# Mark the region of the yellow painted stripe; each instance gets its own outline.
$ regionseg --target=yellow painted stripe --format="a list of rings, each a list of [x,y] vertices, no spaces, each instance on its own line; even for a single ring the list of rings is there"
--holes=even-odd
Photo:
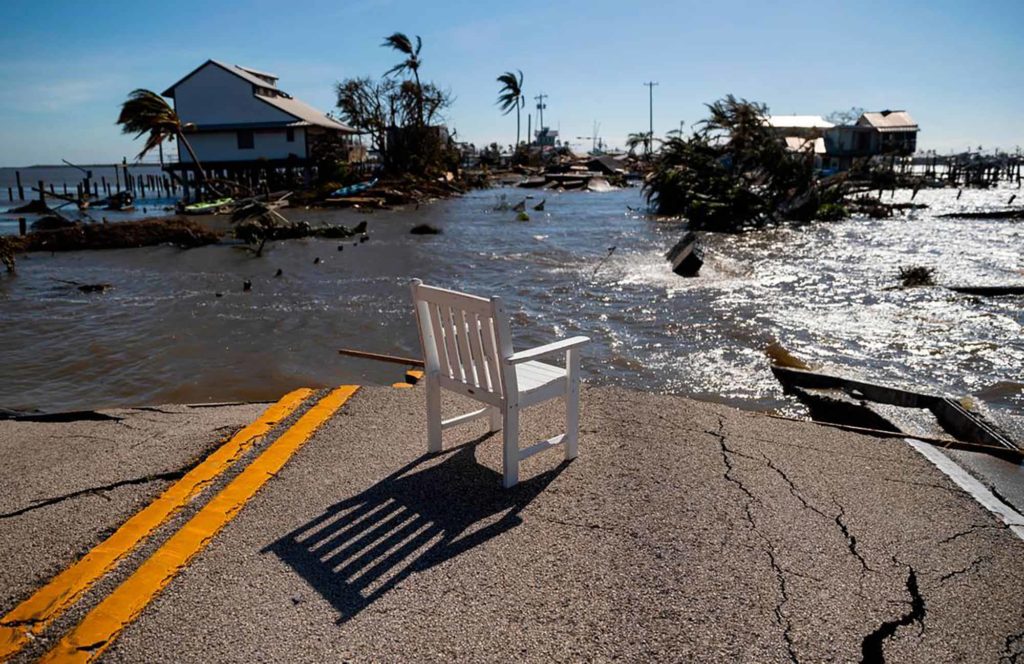
[[[258,440],[267,434],[277,423],[291,415],[314,391],[304,388],[289,393],[267,409],[260,417],[245,427],[164,492],[154,501],[133,516],[105,540],[92,549],[81,559],[55,577],[0,620],[0,662],[5,661],[18,652],[31,640],[32,636],[40,633],[122,558],[236,461]]]
[[[332,391],[307,412],[261,454],[148,559],[125,581],[85,616],[82,621],[42,658],[41,662],[90,662],[100,656],[116,638],[173,579],[238,513],[257,492],[305,443],[357,390],[358,386],[342,386]]]

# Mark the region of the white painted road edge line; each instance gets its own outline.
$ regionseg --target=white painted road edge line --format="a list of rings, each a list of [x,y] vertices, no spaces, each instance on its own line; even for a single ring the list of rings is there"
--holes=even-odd
[[[978,480],[972,476],[934,446],[911,438],[905,438],[907,443],[932,463],[962,489],[972,496],[979,504],[1002,520],[1015,535],[1024,541],[1024,516],[998,498]]]

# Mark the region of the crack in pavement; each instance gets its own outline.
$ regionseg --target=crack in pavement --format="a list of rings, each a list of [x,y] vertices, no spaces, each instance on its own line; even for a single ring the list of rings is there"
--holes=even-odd
[[[945,544],[964,536],[970,535],[983,530],[1005,530],[1010,528],[1010,524],[1002,523],[996,523],[994,524],[973,524],[966,530],[958,532],[944,539],[939,541],[939,544]]]
[[[1008,635],[1005,640],[1004,651],[1000,658],[1000,663],[1005,662],[1009,664],[1016,664],[1019,658],[1024,652],[1024,631],[1016,634]]]
[[[83,489],[59,496],[34,501],[31,505],[6,513],[0,513],[0,519],[4,519],[16,517],[32,511],[86,495],[97,495],[110,500],[104,493],[124,486],[140,485],[156,481],[171,481],[180,479],[186,474],[187,470],[177,470],[140,477],[118,481],[105,485]]]
[[[765,542],[764,551],[775,574],[779,589],[780,598],[775,607],[774,612],[776,620],[783,632],[782,636],[791,662],[798,663],[792,632],[792,623],[782,610],[789,600],[785,572],[776,559],[774,546],[769,538],[758,529],[752,510],[752,504],[758,500],[741,480],[733,476],[734,467],[730,455],[736,455],[757,461],[755,458],[731,449],[726,444],[724,432],[725,422],[723,416],[718,415],[718,431],[704,431],[718,440],[725,471],[723,476],[725,480],[736,485],[747,497],[744,507],[747,521],[751,530]]]
[[[860,563],[862,567],[862,575],[871,570],[866,561],[857,549],[857,541],[855,536],[851,534],[847,525],[844,521],[845,509],[834,496],[830,497],[839,510],[839,514],[832,516],[827,514],[809,502],[799,491],[790,477],[780,468],[776,465],[768,455],[762,452],[763,457],[769,468],[775,471],[787,484],[792,495],[798,499],[805,508],[817,514],[828,521],[834,522],[846,541],[848,550]]]
[[[897,619],[886,621],[863,639],[862,644],[862,664],[885,664],[884,645],[886,641],[892,637],[901,626],[908,626],[918,621],[921,627],[919,634],[924,635],[924,620],[927,614],[926,604],[918,585],[916,573],[913,567],[908,565],[909,573],[906,582],[906,588],[910,598],[911,608]]]
[[[945,582],[954,577],[976,571],[979,565],[987,560],[988,556],[983,556],[974,559],[967,567],[947,573],[939,578],[939,582],[941,583]]]

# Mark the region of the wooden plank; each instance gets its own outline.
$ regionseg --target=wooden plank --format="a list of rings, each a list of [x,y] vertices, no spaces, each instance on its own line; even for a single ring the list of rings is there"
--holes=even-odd
[[[343,348],[338,350],[338,354],[349,356],[398,364],[421,367],[425,366],[424,360],[416,359],[370,352],[353,349]]]

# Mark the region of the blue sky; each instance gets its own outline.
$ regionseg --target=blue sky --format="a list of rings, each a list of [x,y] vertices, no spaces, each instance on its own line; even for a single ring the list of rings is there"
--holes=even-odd
[[[113,124],[121,101],[136,86],[162,90],[209,57],[278,73],[282,89],[326,111],[333,107],[333,82],[350,76],[380,75],[396,62],[396,54],[379,46],[384,36],[398,30],[424,39],[422,76],[450,89],[457,98],[448,118],[463,141],[512,143],[515,133],[515,116],[501,116],[494,104],[498,89],[495,77],[505,70],[522,69],[528,97],[547,92],[546,122],[572,141],[590,134],[596,121],[606,142],[620,146],[629,132],[647,130],[647,79],[660,82],[654,91],[654,129],[657,135],[704,117],[703,105],[728,93],[767,103],[773,112],[819,114],[852,107],[908,109],[922,126],[919,147],[944,152],[978,146],[1012,148],[1024,144],[1024,37],[1024,1],[973,1],[743,2],[622,2],[560,0],[556,2],[412,2],[381,0],[285,3],[279,0],[223,3],[183,0],[167,3],[4,0],[0,12],[0,167],[70,161],[103,162],[133,156],[139,148]]]

